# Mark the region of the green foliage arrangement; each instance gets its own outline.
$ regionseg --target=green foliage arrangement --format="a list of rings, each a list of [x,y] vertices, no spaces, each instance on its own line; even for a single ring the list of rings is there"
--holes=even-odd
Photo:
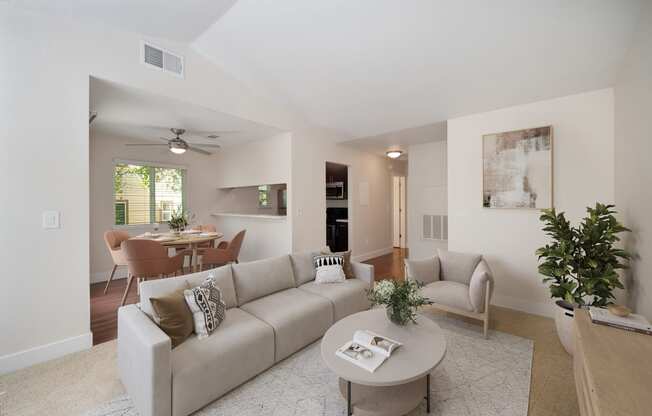
[[[180,231],[184,229],[188,226],[189,222],[189,216],[186,212],[180,209],[178,211],[172,214],[168,223],[171,230],[176,231]]]
[[[399,282],[392,280],[383,280],[376,284],[374,288],[368,292],[368,296],[373,305],[385,305],[386,309],[387,315],[391,321],[399,325],[404,325],[410,322],[416,323],[416,316],[417,308],[424,305],[432,304],[432,301],[422,296],[419,290],[421,286],[417,281],[409,280]]]
[[[615,217],[614,205],[596,204],[594,208],[587,207],[587,215],[577,227],[572,226],[563,213],[557,214],[554,208],[543,210],[540,220],[546,225],[542,229],[552,239],[551,243],[540,248],[536,251],[539,261],[538,272],[546,277],[542,280],[550,285],[551,298],[560,298],[571,304],[582,306],[605,306],[612,303],[614,288],[623,288],[616,270],[626,268],[631,255],[624,250],[616,247],[621,232],[630,232]]]

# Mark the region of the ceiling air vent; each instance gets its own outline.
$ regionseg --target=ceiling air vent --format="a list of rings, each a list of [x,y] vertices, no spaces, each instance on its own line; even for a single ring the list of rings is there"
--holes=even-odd
[[[141,57],[142,62],[147,66],[151,68],[170,73],[178,77],[183,78],[184,76],[184,66],[183,64],[184,60],[182,56],[174,54],[168,51],[148,43],[142,42]]]

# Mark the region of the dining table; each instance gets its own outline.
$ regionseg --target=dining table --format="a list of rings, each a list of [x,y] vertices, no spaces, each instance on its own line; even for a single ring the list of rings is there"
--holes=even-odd
[[[189,231],[182,231],[178,233],[146,233],[132,237],[132,239],[145,239],[158,242],[164,246],[171,248],[186,248],[192,250],[192,254],[189,266],[192,272],[196,271],[198,258],[198,247],[203,244],[209,242],[213,242],[224,237],[223,233],[217,232],[204,232],[191,230]]]

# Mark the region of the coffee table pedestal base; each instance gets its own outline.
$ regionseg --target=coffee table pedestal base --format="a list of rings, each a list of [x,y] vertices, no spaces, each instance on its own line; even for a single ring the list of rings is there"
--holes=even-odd
[[[363,385],[351,383],[351,403],[353,415],[358,416],[390,416],[405,415],[420,405],[423,401],[427,401],[427,387],[428,381],[426,376],[415,381],[405,384],[393,386],[384,386],[380,387]],[[347,381],[340,378],[339,383],[339,388],[341,393],[345,400],[347,400]]]

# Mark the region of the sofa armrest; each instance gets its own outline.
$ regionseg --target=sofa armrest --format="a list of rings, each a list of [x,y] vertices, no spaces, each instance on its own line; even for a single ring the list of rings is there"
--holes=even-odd
[[[351,264],[355,277],[368,283],[370,289],[372,289],[375,277],[374,274],[374,267],[373,265],[357,262],[351,262]]]
[[[143,416],[171,416],[172,385],[171,364],[171,339],[135,305],[129,305],[118,309],[118,365],[122,381],[139,414]]]
[[[494,281],[492,272],[485,260],[483,258],[476,267],[469,281],[469,298],[475,312],[482,313],[485,311],[485,305],[489,305],[493,291]],[[488,282],[490,286],[486,286]]]

